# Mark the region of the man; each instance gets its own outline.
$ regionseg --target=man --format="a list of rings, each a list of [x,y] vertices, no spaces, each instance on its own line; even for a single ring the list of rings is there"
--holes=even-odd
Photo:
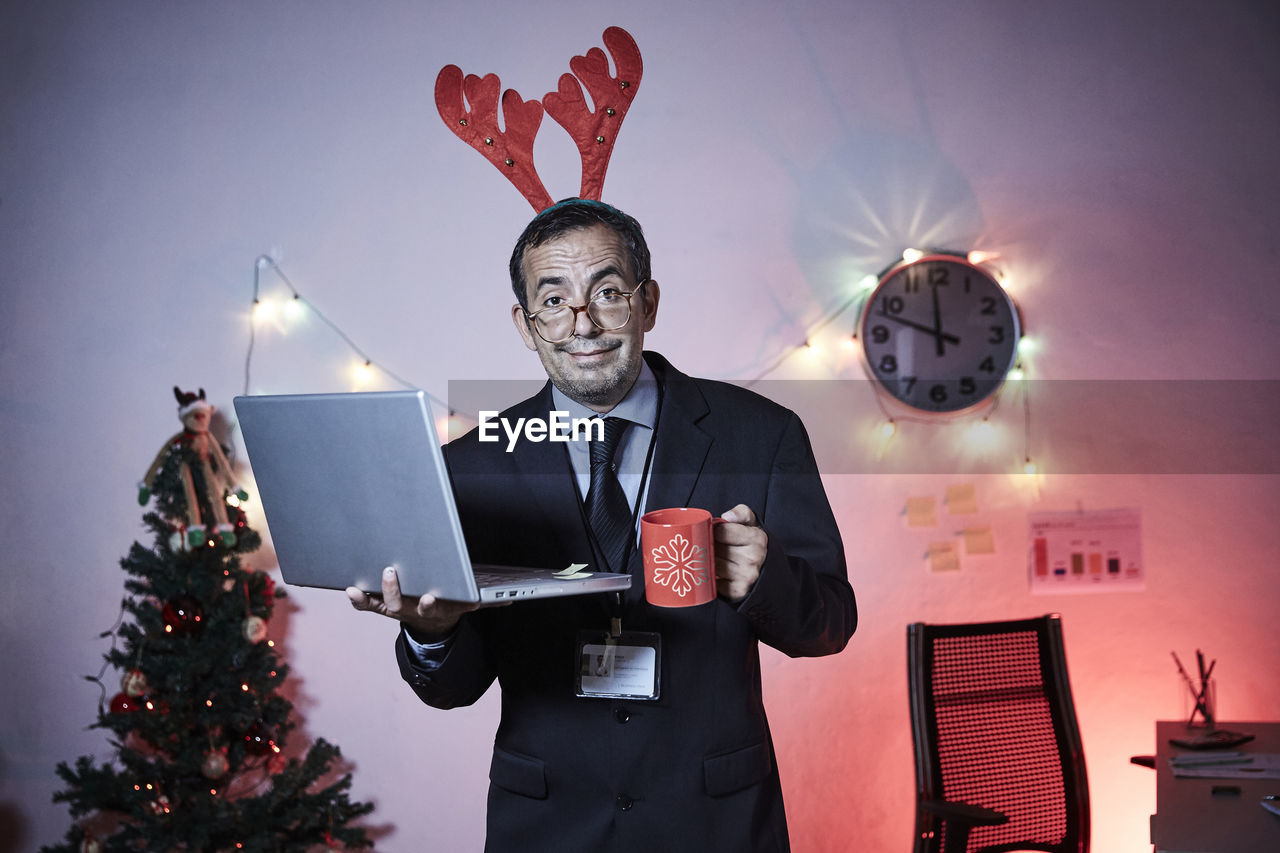
[[[795,657],[840,652],[856,627],[856,605],[846,575],[843,547],[802,424],[794,414],[751,392],[722,383],[691,379],[641,345],[655,323],[660,296],[641,229],[634,219],[603,203],[573,199],[544,210],[527,226],[512,255],[513,322],[525,345],[538,355],[550,381],[540,393],[501,414],[511,422],[565,410],[625,419],[625,430],[612,460],[635,527],[641,508],[702,507],[726,519],[715,527],[716,601],[691,608],[660,608],[645,603],[642,561],[633,535],[620,557],[607,553],[595,522],[590,447],[547,442],[485,443],[473,431],[445,448],[469,548],[476,562],[554,567],[582,562],[631,572],[630,592],[529,601],[499,609],[401,596],[393,570],[386,570],[380,597],[348,589],[354,607],[394,617],[403,624],[396,646],[402,674],[422,700],[440,709],[471,704],[498,678],[503,707],[491,764],[486,849],[493,851],[781,851],[789,849],[779,778],[762,701],[758,640]],[[619,630],[652,639],[658,658],[653,701],[579,696],[584,637]]]

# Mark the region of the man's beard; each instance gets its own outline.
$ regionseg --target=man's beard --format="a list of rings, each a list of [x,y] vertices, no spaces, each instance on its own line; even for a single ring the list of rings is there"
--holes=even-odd
[[[553,384],[568,397],[586,406],[596,406],[619,402],[629,390],[639,373],[638,359],[620,361],[606,373],[588,377],[582,376],[572,378],[561,375],[552,378]]]

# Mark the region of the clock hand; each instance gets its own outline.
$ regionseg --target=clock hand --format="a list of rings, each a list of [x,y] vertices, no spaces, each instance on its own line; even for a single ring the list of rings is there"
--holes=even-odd
[[[883,310],[879,313],[883,317],[905,326],[916,329],[939,339],[944,339],[949,342],[957,345],[961,342],[958,337],[940,330],[931,328],[922,324],[889,314]]]
[[[945,356],[945,345],[943,336],[939,301],[938,286],[932,284],[932,299],[934,320],[933,323],[933,332],[936,343],[936,354],[939,358]]]

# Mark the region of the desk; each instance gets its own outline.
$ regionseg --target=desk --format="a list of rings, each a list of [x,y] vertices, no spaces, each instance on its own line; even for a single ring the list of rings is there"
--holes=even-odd
[[[1169,738],[1183,736],[1187,732],[1184,722],[1160,721],[1156,726],[1157,813],[1151,817],[1151,839],[1158,853],[1270,853],[1280,850],[1280,817],[1262,808],[1259,803],[1264,794],[1280,794],[1280,779],[1219,779],[1175,778],[1169,763],[1171,755],[1187,752],[1169,745]],[[1232,749],[1242,752],[1280,753],[1280,722],[1228,722],[1219,724],[1220,728],[1256,735],[1255,740]],[[1242,793],[1238,795],[1212,795],[1213,785],[1238,785]]]

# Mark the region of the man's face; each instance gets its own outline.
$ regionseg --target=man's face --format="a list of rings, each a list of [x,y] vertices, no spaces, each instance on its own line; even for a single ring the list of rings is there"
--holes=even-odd
[[[527,348],[536,351],[551,382],[570,398],[598,412],[608,412],[628,393],[640,373],[644,333],[654,327],[659,296],[657,282],[649,281],[642,292],[631,296],[631,312],[627,325],[612,331],[601,331],[583,311],[576,315],[574,336],[558,344],[547,343],[535,331],[518,304],[512,308],[512,319]],[[523,261],[529,314],[550,305],[582,306],[606,287],[629,292],[638,287],[622,238],[606,226],[598,225],[572,231],[525,251]]]

